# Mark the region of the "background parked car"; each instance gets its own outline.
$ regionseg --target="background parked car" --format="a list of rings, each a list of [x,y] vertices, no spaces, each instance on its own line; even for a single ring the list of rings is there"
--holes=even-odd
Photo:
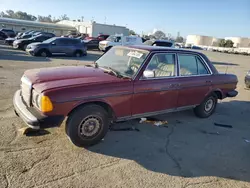
[[[7,29],[1,29],[0,31],[4,32],[8,37],[15,37],[16,35],[16,34],[13,30]]]
[[[86,45],[88,50],[89,49],[98,49],[99,51],[99,42],[101,42],[97,39],[86,39],[88,40],[83,40],[83,41]]]
[[[42,35],[38,35],[27,39],[19,39],[14,41],[13,44],[13,48],[18,49],[20,49],[25,50],[28,45],[32,43],[38,42],[42,42],[50,38],[55,37],[55,35],[53,34],[40,34]]]
[[[144,44],[152,46],[159,46],[170,47],[174,47],[175,45],[176,44],[172,41],[164,40],[148,40],[144,42]]]
[[[79,39],[69,38],[58,37],[54,37],[52,38],[47,40],[41,43],[34,43],[27,46],[26,51],[32,55],[37,56],[41,56],[45,57],[53,55],[61,55],[74,56],[78,57],[87,55],[87,49],[86,44]]]
[[[126,46],[135,45],[139,45],[143,44],[142,42],[142,38],[137,36],[130,36],[114,35],[110,35],[107,39],[99,42],[99,49],[102,51],[106,52],[114,46]]]
[[[12,45],[14,44],[12,43],[16,40],[21,39],[27,39],[32,37],[32,35],[30,34],[23,35],[23,33],[19,33],[15,38],[6,38],[5,40],[5,44]]]
[[[5,32],[0,31],[0,40],[4,40],[9,37],[4,33]]]

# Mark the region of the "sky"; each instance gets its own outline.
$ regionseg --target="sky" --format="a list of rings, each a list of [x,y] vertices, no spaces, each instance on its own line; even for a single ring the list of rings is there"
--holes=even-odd
[[[124,0],[107,0],[105,1],[97,0],[15,0],[0,0],[0,11],[11,9],[15,11],[24,11],[35,16],[40,15],[51,15],[57,17],[66,13],[70,19],[79,19],[83,16],[85,20],[94,20],[99,23],[115,24],[125,26],[135,31],[139,34],[143,33],[147,34],[155,29],[161,30],[174,36],[176,36],[179,31],[181,36],[185,37],[190,34],[204,35],[208,36],[221,37],[221,38],[230,36],[243,37],[250,37],[250,0]]]

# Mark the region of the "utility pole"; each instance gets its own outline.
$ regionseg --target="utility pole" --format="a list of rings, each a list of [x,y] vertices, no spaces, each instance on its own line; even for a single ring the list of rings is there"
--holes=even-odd
[[[81,19],[83,23],[84,16],[81,16]]]
[[[107,19],[105,15],[104,21],[105,19],[104,24],[106,24],[106,19]]]

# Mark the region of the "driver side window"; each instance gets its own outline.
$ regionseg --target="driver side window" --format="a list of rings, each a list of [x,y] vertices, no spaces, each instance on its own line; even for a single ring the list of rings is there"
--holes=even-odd
[[[175,63],[175,54],[170,54],[158,53],[160,54],[155,54],[151,59],[146,69],[144,70],[153,71],[156,78],[161,77],[172,77],[176,75],[175,73],[176,68]]]

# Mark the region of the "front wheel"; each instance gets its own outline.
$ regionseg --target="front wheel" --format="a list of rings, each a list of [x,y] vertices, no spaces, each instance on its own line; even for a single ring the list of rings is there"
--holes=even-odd
[[[48,51],[46,50],[42,50],[38,52],[38,55],[44,57],[48,57],[50,55]]]
[[[214,112],[216,108],[217,104],[218,98],[215,94],[210,94],[212,95],[207,96],[201,104],[194,109],[194,113],[197,114],[195,115],[201,118],[206,118],[212,115]]]
[[[105,109],[104,109],[100,106],[93,104],[81,107],[76,110],[71,114],[66,123],[66,133],[70,140],[73,144],[79,147],[89,146],[97,144],[106,134],[108,130],[109,126],[109,121],[108,114]]]

